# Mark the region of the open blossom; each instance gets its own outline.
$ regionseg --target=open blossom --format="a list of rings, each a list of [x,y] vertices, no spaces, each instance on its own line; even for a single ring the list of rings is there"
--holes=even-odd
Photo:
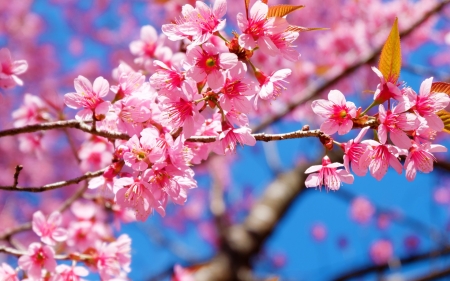
[[[378,180],[381,180],[387,172],[389,166],[391,166],[395,169],[398,174],[402,174],[402,166],[397,157],[401,151],[395,146],[382,144],[374,140],[366,140],[362,142],[368,144],[368,148],[365,153],[361,156],[360,163],[360,168],[365,169],[369,168],[371,175]]]
[[[387,139],[387,133],[390,132],[390,138],[395,145],[402,148],[407,149],[411,146],[411,142],[408,136],[404,131],[412,131],[418,128],[420,124],[415,114],[406,112],[405,111],[409,109],[405,102],[401,102],[391,110],[386,111],[383,105],[379,105],[379,115],[378,117],[380,125],[378,127],[378,135],[381,143],[386,143]]]
[[[178,18],[174,24],[166,24],[162,26],[163,33],[168,36],[169,40],[175,41],[183,39],[190,39],[194,45],[200,45],[206,42],[212,36],[214,32],[222,30],[225,26],[226,20],[220,19],[226,14],[227,6],[227,0],[215,0],[214,5],[212,10],[204,3],[200,1],[196,1],[196,7],[187,4],[182,7],[182,17]]]
[[[145,82],[145,76],[138,72],[131,70],[127,71],[125,65],[121,64],[118,68],[118,75],[119,85],[111,85],[111,91],[116,94],[115,100],[119,100],[125,97],[132,95],[137,92],[146,92],[150,91],[149,87],[149,83]]]
[[[361,143],[361,141],[364,136],[370,128],[369,126],[363,128],[355,139],[350,139],[347,143],[343,143],[342,146],[344,150],[344,154],[343,158],[344,162],[344,166],[347,172],[350,172],[350,164],[354,173],[359,176],[363,176],[367,173],[367,169],[361,169],[361,166],[359,164],[361,157],[367,149],[367,144]]]
[[[329,156],[324,156],[322,160],[322,165],[314,165],[308,168],[305,172],[306,174],[310,174],[307,178],[305,182],[306,187],[319,187],[320,190],[322,186],[325,186],[326,190],[332,190],[334,191],[339,189],[342,182],[352,184],[355,178],[347,171],[342,169],[338,170],[337,168],[345,166],[340,163],[331,163]]]
[[[258,70],[255,74],[260,84],[260,89],[254,100],[254,106],[257,110],[257,104],[258,98],[265,100],[277,98],[281,93],[282,89],[287,89],[281,83],[288,83],[284,79],[291,75],[292,71],[289,69],[282,69],[274,72],[270,75],[266,76],[265,74]]]
[[[288,28],[289,25],[285,18],[277,17],[273,17],[267,18],[269,9],[268,5],[259,0],[257,0],[250,9],[248,18],[240,12],[237,16],[237,20],[238,26],[243,33],[239,37],[239,45],[243,48],[250,50],[254,50],[257,46],[265,53],[272,56],[279,54],[281,52],[270,37],[283,32]]]
[[[238,60],[237,54],[229,53],[219,53],[219,50],[212,43],[206,43],[201,46],[195,46],[187,50],[187,59],[184,67],[188,69],[186,75],[190,77],[197,82],[202,82],[206,77],[208,85],[213,91],[217,91],[221,89],[225,82],[225,75],[223,70],[232,68],[237,64]]]
[[[0,280],[7,281],[19,281],[18,277],[17,276],[17,272],[11,267],[7,264],[6,263],[2,263],[0,269]]]
[[[445,93],[436,93],[431,91],[432,82],[433,78],[432,77],[423,81],[420,88],[419,95],[416,94],[412,89],[408,89],[407,93],[410,103],[411,101],[412,108],[416,114],[422,117],[426,120],[427,125],[432,129],[439,132],[444,129],[444,122],[435,114],[439,111],[446,108],[450,102],[450,96]]]
[[[41,237],[41,241],[46,244],[50,245],[54,245],[57,243],[54,241],[61,242],[67,240],[67,230],[60,227],[62,220],[61,214],[56,211],[54,212],[46,219],[41,211],[38,211],[33,214],[32,227],[33,231],[39,236]]]
[[[170,67],[161,61],[155,60],[153,63],[156,69],[154,73],[150,78],[150,82],[151,86],[155,88],[161,95],[165,95],[170,97],[174,93],[180,92],[180,91],[184,77],[183,73],[175,68],[174,65]]]
[[[4,89],[15,87],[13,86],[18,85],[23,86],[23,81],[16,76],[25,73],[28,68],[28,64],[25,60],[21,60],[13,61],[11,57],[10,51],[6,48],[2,48],[0,51],[0,88],[6,88]]]
[[[143,171],[147,168],[150,163],[155,161],[159,159],[161,155],[158,151],[153,149],[156,147],[156,140],[159,136],[158,130],[154,128],[145,128],[141,133],[141,139],[136,135],[129,139],[126,144],[127,150],[123,155],[126,165],[137,171]]]
[[[344,95],[340,91],[336,90],[331,90],[328,95],[328,100],[320,99],[312,102],[312,108],[315,113],[322,117],[327,118],[327,120],[322,124],[320,128],[324,133],[329,134],[333,134],[337,131],[341,135],[347,134],[351,130],[353,126],[352,118],[356,118],[356,107],[353,102],[347,102]]]
[[[25,271],[26,271],[31,280],[41,280],[41,272],[43,268],[51,272],[55,270],[57,264],[54,258],[54,251],[51,247],[44,245],[44,246],[39,243],[33,243],[28,246],[27,254],[20,257],[18,261],[19,266]]]
[[[405,161],[404,168],[405,166],[407,180],[411,181],[415,179],[418,170],[424,173],[430,173],[433,169],[433,162],[437,160],[432,153],[435,152],[446,152],[447,148],[441,145],[431,144],[427,142],[421,144],[417,138],[416,141],[411,141],[412,145],[409,149],[409,153]]]
[[[24,101],[22,106],[18,110],[13,111],[12,116],[14,120],[14,127],[20,127],[26,125],[36,124],[42,122],[49,121],[52,119],[50,114],[48,106],[46,104],[40,97],[26,93],[24,96]]]
[[[88,270],[84,267],[80,266],[69,266],[65,264],[61,264],[56,267],[56,275],[50,280],[55,281],[86,281],[80,277],[84,277],[89,274]]]
[[[225,154],[235,152],[237,143],[253,146],[256,144],[256,139],[252,136],[250,127],[244,126],[239,128],[235,128],[228,122],[222,122],[222,131],[219,135],[219,139],[214,148],[213,148],[216,153],[221,154]]]
[[[131,254],[130,256],[131,248],[131,240],[128,235],[124,234],[118,237],[116,241],[108,244],[104,243],[97,247],[96,252],[92,255],[94,255],[93,263],[99,272],[100,276],[102,280],[111,280],[111,277],[117,277],[121,275],[121,272],[130,272]]]
[[[109,93],[109,84],[107,80],[102,77],[96,78],[92,86],[91,82],[81,75],[74,79],[74,84],[76,92],[74,93],[69,93],[64,96],[64,101],[66,105],[72,108],[77,109],[81,107],[85,108],[77,113],[76,118],[83,120],[91,119],[95,113],[94,119],[98,120],[102,120],[109,110],[110,102],[102,99],[104,97]]]
[[[394,83],[398,82],[396,81],[386,81],[382,73],[376,67],[372,67],[372,69],[380,79],[380,84],[377,85],[377,89],[374,94],[374,100],[378,102],[380,104],[392,98],[398,101],[402,101],[405,97],[403,95],[401,91]]]
[[[135,64],[142,65],[148,70],[153,68],[153,60],[151,59],[157,58],[161,60],[165,61],[169,60],[173,53],[171,49],[167,46],[163,46],[165,37],[164,35],[158,37],[157,32],[154,27],[149,25],[141,26],[140,35],[140,40],[132,41],[129,46],[130,52],[134,55],[139,57],[135,59]]]

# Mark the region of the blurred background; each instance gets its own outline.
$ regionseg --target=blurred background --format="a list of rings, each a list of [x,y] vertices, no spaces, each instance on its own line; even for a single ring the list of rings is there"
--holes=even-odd
[[[252,261],[257,277],[266,278],[273,276],[285,280],[331,280],[362,271],[356,280],[423,280],[440,272],[450,274],[450,216],[450,158],[448,153],[440,153],[438,160],[441,164],[430,174],[418,174],[414,182],[408,182],[405,177],[390,170],[380,182],[369,176],[356,178],[353,185],[344,184],[338,192],[303,190],[295,198],[259,253],[253,256]],[[433,76],[435,81],[450,81],[450,7],[434,10],[443,1],[425,0],[418,1],[398,0],[392,1],[372,0],[282,1],[270,0],[269,4],[299,4],[307,6],[288,16],[288,21],[299,26],[329,28],[321,31],[302,32],[296,42],[301,57],[298,63],[266,56],[257,52],[253,61],[267,72],[287,67],[293,70],[288,89],[277,100],[263,106],[259,112],[251,116],[253,127],[268,133],[282,133],[300,129],[307,124],[313,129],[319,128],[321,122],[312,112],[310,103],[313,98],[323,97],[332,89],[338,89],[345,94],[347,99],[364,108],[369,105],[379,80],[369,67],[378,65],[377,55],[367,63],[358,63],[381,48],[397,16],[401,33],[420,21],[420,24],[402,37],[403,66],[400,79],[417,92],[423,79]],[[73,117],[76,112],[63,106],[63,95],[73,91],[73,80],[80,74],[92,81],[100,75],[113,82],[112,72],[122,61],[150,76],[152,72],[136,62],[129,48],[131,41],[140,39],[141,25],[153,25],[160,35],[160,26],[179,17],[182,5],[195,2],[180,0],[141,1],[97,0],[32,0],[10,1],[0,0],[0,46],[9,48],[14,59],[26,59],[30,69],[21,77],[25,84],[10,90],[0,90],[0,127],[5,129],[13,126],[12,112],[23,103],[25,92],[39,96],[49,104],[55,116]],[[217,184],[223,185],[227,219],[230,224],[241,224],[269,184],[300,165],[316,163],[324,154],[322,144],[315,138],[266,143],[258,142],[256,146],[239,148],[236,154],[225,157],[215,157],[194,168],[199,188],[191,191],[185,207],[171,204],[165,219],[154,213],[146,222],[129,222],[116,214],[105,213],[113,234],[128,233],[132,239],[132,259],[130,280],[169,280],[175,264],[190,267],[209,262],[219,251],[219,238],[215,222],[210,210],[211,186]],[[88,143],[84,134],[76,131],[65,132],[47,132],[36,140],[40,145],[32,146],[33,140],[14,137],[0,138],[0,185],[12,184],[15,165],[21,164],[25,167],[20,176],[20,184],[34,186],[74,177],[81,173],[71,150],[81,151]],[[0,232],[12,226],[29,221],[33,212],[38,209],[50,213],[77,189],[73,185],[59,190],[37,194],[0,192]],[[244,11],[244,1],[229,0],[226,32],[229,39],[236,27],[236,14]],[[286,105],[299,96],[305,99],[280,121],[258,126],[266,117],[282,113]],[[435,141],[450,148],[448,135],[442,132]],[[21,233],[14,237],[19,241],[29,241],[31,234]],[[0,261],[16,264],[16,259],[0,254]],[[347,141],[359,132],[355,132],[337,141]],[[166,40],[166,44],[174,50],[179,46]],[[344,74],[333,83],[328,82],[340,73]],[[87,280],[98,280],[98,276],[91,274]],[[322,85],[328,86],[314,93]],[[91,204],[87,197],[83,204]]]

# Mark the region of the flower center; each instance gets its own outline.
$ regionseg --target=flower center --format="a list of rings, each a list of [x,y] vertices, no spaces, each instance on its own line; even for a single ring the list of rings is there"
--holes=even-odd
[[[205,63],[207,67],[214,67],[216,63],[214,59],[212,58],[208,58]]]

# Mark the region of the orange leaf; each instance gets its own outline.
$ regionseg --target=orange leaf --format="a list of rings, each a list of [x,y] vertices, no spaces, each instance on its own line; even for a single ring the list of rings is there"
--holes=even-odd
[[[390,33],[382,49],[382,50],[378,67],[386,81],[391,83],[396,84],[400,74],[401,66],[401,52],[400,39],[398,27],[398,19],[396,18]]]
[[[439,117],[444,123],[444,129],[443,131],[450,134],[450,112],[449,112],[445,110],[440,110],[437,114]]]
[[[431,88],[431,92],[438,93],[445,93],[448,95],[450,95],[450,83],[442,82],[433,82]]]
[[[281,5],[277,5],[269,7],[267,18],[274,17],[283,17],[296,10],[300,9],[304,7],[303,5],[287,5],[283,4]]]
[[[309,31],[324,30],[328,30],[328,28],[312,28],[299,26],[289,25],[289,26],[286,30],[286,31],[303,32]]]

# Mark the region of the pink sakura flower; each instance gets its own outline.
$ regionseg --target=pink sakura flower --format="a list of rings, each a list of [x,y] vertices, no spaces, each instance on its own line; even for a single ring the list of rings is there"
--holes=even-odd
[[[432,129],[439,132],[444,129],[444,123],[435,113],[446,108],[450,102],[450,96],[445,93],[435,93],[431,91],[432,82],[433,78],[432,77],[423,81],[420,88],[419,95],[416,94],[412,89],[408,89],[407,93],[413,109],[416,114],[422,117],[426,120],[427,125]]]
[[[402,166],[397,157],[399,155],[400,151],[396,146],[382,144],[374,140],[366,140],[362,142],[368,144],[368,148],[365,153],[361,156],[360,161],[360,169],[366,170],[365,169],[369,168],[371,175],[378,180],[381,180],[387,172],[389,166],[391,166],[395,169],[398,174],[402,174]]]
[[[241,112],[248,112],[251,108],[251,104],[248,98],[256,94],[256,86],[253,81],[245,77],[247,72],[247,68],[245,64],[239,61],[236,66],[230,69],[226,72],[226,80],[222,90],[222,95],[219,96],[219,100],[220,104],[224,110],[229,111],[233,108]]]
[[[147,121],[152,118],[153,112],[151,111],[158,111],[156,108],[155,103],[152,103],[152,100],[141,96],[126,96],[126,97],[114,103],[113,108],[115,117],[117,117],[116,122],[117,129],[131,135],[139,134],[143,130],[144,126],[143,123]]]
[[[36,124],[41,122],[50,121],[52,118],[49,112],[48,106],[46,104],[40,97],[32,95],[28,93],[24,95],[24,101],[22,106],[18,110],[13,111],[12,116],[14,120],[14,127],[20,127],[26,125]]]
[[[76,109],[81,107],[85,109],[78,112],[76,116],[77,119],[86,120],[93,118],[96,120],[102,120],[109,110],[110,102],[102,99],[104,97],[109,93],[109,84],[107,80],[102,77],[95,78],[93,87],[89,80],[80,75],[74,81],[76,93],[69,93],[64,96],[64,101],[67,106]]]
[[[221,154],[225,154],[235,152],[237,143],[244,145],[254,146],[256,144],[256,140],[252,134],[251,135],[251,130],[248,126],[244,126],[239,128],[235,128],[227,121],[222,122],[222,131],[219,135],[219,139],[214,148],[213,148],[216,153]]]
[[[136,219],[141,221],[145,221],[155,208],[160,214],[164,214],[164,209],[155,202],[156,201],[149,187],[149,183],[139,178],[123,177],[115,181],[115,185],[116,193],[115,202],[122,208],[127,208],[132,209],[135,213]]]
[[[352,118],[356,118],[356,107],[353,102],[347,102],[344,95],[340,91],[336,90],[331,90],[328,95],[328,100],[320,99],[312,102],[312,110],[318,115],[324,118],[328,119],[324,122],[323,122],[320,128],[324,133],[329,134],[333,134],[337,132],[341,135],[347,134],[351,130],[353,126]]]
[[[108,244],[102,243],[97,249],[96,253],[94,253],[94,264],[98,271],[102,280],[111,280],[111,277],[116,277],[121,275],[121,272],[130,272],[131,254],[131,240],[128,235],[124,234],[118,237],[116,241]]]
[[[372,69],[380,79],[380,84],[377,85],[377,89],[375,92],[374,96],[374,100],[378,102],[378,104],[381,104],[390,99],[394,99],[398,101],[402,101],[404,98],[401,91],[395,84],[398,81],[386,81],[382,73],[376,67],[372,67]]]
[[[267,76],[260,71],[256,71],[256,76],[260,85],[260,89],[254,100],[254,106],[257,110],[257,103],[259,97],[264,100],[273,99],[277,98],[281,93],[281,91],[287,89],[281,83],[288,83],[284,79],[291,75],[292,71],[289,69],[283,69],[273,72],[271,75]]]
[[[193,142],[186,142],[185,145],[193,153],[193,157],[190,162],[193,164],[200,164],[204,159],[205,161],[213,148],[214,144],[207,143]],[[221,121],[212,119],[207,119],[197,131],[197,135],[208,136],[213,136],[217,137],[221,129]]]
[[[139,171],[143,171],[148,168],[148,165],[161,157],[160,153],[154,149],[156,146],[156,140],[159,136],[158,130],[154,128],[145,128],[141,133],[141,138],[139,139],[137,135],[135,135],[127,141],[126,145],[129,150],[123,154],[123,157],[127,166],[129,166],[134,170]]]
[[[340,163],[331,163],[331,162],[328,156],[324,156],[322,160],[322,165],[314,165],[308,168],[305,172],[306,174],[310,174],[305,181],[305,185],[307,188],[312,187],[319,187],[320,190],[322,186],[325,186],[326,190],[332,190],[334,191],[339,189],[342,182],[352,184],[355,178],[350,173],[345,170],[337,170],[337,168],[345,166]]]
[[[415,114],[406,112],[405,111],[409,110],[405,102],[401,102],[391,110],[386,111],[383,105],[379,105],[379,115],[378,117],[380,125],[378,127],[378,135],[381,143],[385,144],[387,140],[387,133],[390,132],[390,138],[394,144],[399,147],[407,149],[411,146],[411,141],[405,131],[412,131],[418,128],[420,124]]]
[[[181,96],[173,100],[162,98],[162,102],[168,106],[164,110],[163,117],[164,115],[163,124],[164,124],[173,128],[183,128],[183,132],[186,138],[188,138],[193,135],[198,128],[204,123],[204,117],[200,114],[199,110],[202,104],[198,104],[194,101],[203,97],[198,93],[195,83],[183,83]]]
[[[0,280],[7,281],[19,281],[18,277],[17,276],[17,272],[11,267],[8,264],[4,263],[3,262],[0,268]]]
[[[185,64],[185,68],[188,69],[186,75],[190,77],[197,82],[201,82],[206,79],[209,87],[214,91],[219,91],[224,86],[225,80],[225,75],[222,70],[233,68],[237,64],[238,60],[236,54],[230,53],[220,53],[216,46],[210,43],[206,43],[201,46],[194,46],[187,51],[187,59]]]
[[[56,211],[54,212],[46,219],[41,211],[38,211],[33,214],[32,227],[33,231],[40,237],[42,242],[52,246],[56,244],[56,241],[61,242],[67,240],[67,230],[60,227],[62,220],[61,214]]]
[[[68,234],[69,234],[67,242],[66,242],[69,247],[78,251],[83,251],[95,245],[96,241],[100,238],[98,233],[95,228],[95,223],[91,221],[74,221],[76,222],[71,222],[68,228]]]
[[[276,47],[284,58],[294,62],[299,60],[300,54],[292,44],[293,42],[294,41],[298,38],[299,34],[298,32],[286,31],[287,32],[278,33],[273,35],[269,35],[270,38],[272,42]]]
[[[363,128],[355,139],[350,139],[347,143],[343,143],[342,146],[344,150],[344,158],[343,156],[345,170],[350,173],[350,164],[354,173],[359,176],[363,176],[367,173],[367,169],[363,170],[360,165],[360,161],[361,157],[367,149],[367,144],[361,143],[361,141],[364,136],[370,128],[369,126]]]
[[[184,5],[182,8],[182,16],[177,20],[175,24],[166,24],[162,26],[162,30],[165,35],[167,35],[169,40],[175,41],[187,38],[191,40],[193,45],[200,45],[206,42],[213,34],[215,32],[222,30],[225,26],[225,20],[220,19],[226,14],[227,6],[226,0],[216,0],[212,10],[204,3],[197,0],[195,8],[188,4]]]
[[[372,260],[375,264],[384,264],[388,262],[392,258],[393,254],[393,247],[391,242],[387,240],[379,240],[377,241],[371,245],[370,252],[370,256]]]
[[[263,53],[273,56],[279,54],[280,51],[271,39],[271,36],[285,31],[289,25],[285,18],[275,17],[267,18],[269,8],[268,5],[259,0],[254,3],[249,12],[249,18],[246,18],[241,12],[237,16],[237,22],[239,27],[243,34],[240,35],[238,40],[241,47],[250,50],[254,50],[257,46],[261,49]]]
[[[433,169],[433,161],[436,161],[436,159],[432,153],[435,152],[447,152],[447,148],[441,145],[431,144],[427,142],[421,144],[417,138],[415,142],[411,140],[412,144],[409,149],[409,153],[405,161],[404,165],[406,172],[406,177],[408,181],[413,181],[415,178],[418,170],[424,173],[430,173]]]
[[[182,205],[186,202],[188,189],[197,188],[197,182],[193,179],[194,173],[191,169],[187,168],[183,170],[179,170],[172,165],[167,165],[166,167],[157,170],[149,169],[145,171],[143,177],[149,188],[154,199],[153,204],[151,207],[156,209],[161,216],[165,216],[165,209],[169,198],[176,204]]]
[[[350,209],[350,214],[352,219],[357,222],[363,224],[368,223],[375,213],[375,209],[371,202],[365,198],[363,197],[357,197],[351,202]]]
[[[103,168],[111,162],[112,156],[113,146],[108,142],[104,139],[99,138],[95,138],[92,140],[85,141],[82,145],[78,154],[81,161],[80,166],[81,170],[85,171],[85,172],[89,171],[96,170]]]
[[[50,280],[55,281],[85,281],[85,279],[80,278],[86,276],[90,273],[89,272],[85,267],[79,266],[69,266],[65,264],[61,264],[56,267],[56,275]]]
[[[31,243],[28,248],[27,254],[20,257],[18,261],[19,266],[25,271],[32,280],[41,280],[41,273],[42,269],[46,269],[50,272],[54,272],[57,264],[54,258],[54,251],[51,247],[47,246],[43,246],[39,243]]]
[[[141,26],[140,35],[140,40],[132,41],[130,44],[130,52],[134,55],[139,57],[135,59],[135,63],[139,65],[143,65],[146,69],[150,69],[153,67],[152,60],[154,58],[158,58],[165,61],[169,59],[173,55],[172,51],[169,47],[163,46],[165,37],[163,36],[158,37],[157,32],[154,27],[149,25]]]
[[[25,73],[28,69],[28,65],[25,60],[21,60],[13,61],[11,57],[10,51],[6,48],[2,48],[0,51],[0,88],[4,88],[6,89],[14,87],[16,85],[23,86],[23,81],[16,76]]]
[[[137,92],[145,92],[149,91],[149,83],[145,82],[145,76],[138,72],[132,71],[128,71],[126,72],[122,70],[126,67],[119,67],[121,70],[118,79],[120,84],[111,86],[111,91],[116,94],[115,100],[119,100],[125,97],[132,95]]]
[[[156,69],[154,73],[150,78],[150,82],[151,86],[155,88],[161,94],[170,97],[172,93],[176,93],[180,92],[183,80],[184,80],[184,76],[182,72],[178,70],[173,66],[170,67],[160,61],[156,60],[153,62]]]
[[[21,151],[28,154],[35,154],[38,159],[44,158],[43,157],[48,149],[48,139],[45,134],[39,132],[37,133],[33,133],[20,135],[18,136],[19,142],[19,147],[20,151]]]

